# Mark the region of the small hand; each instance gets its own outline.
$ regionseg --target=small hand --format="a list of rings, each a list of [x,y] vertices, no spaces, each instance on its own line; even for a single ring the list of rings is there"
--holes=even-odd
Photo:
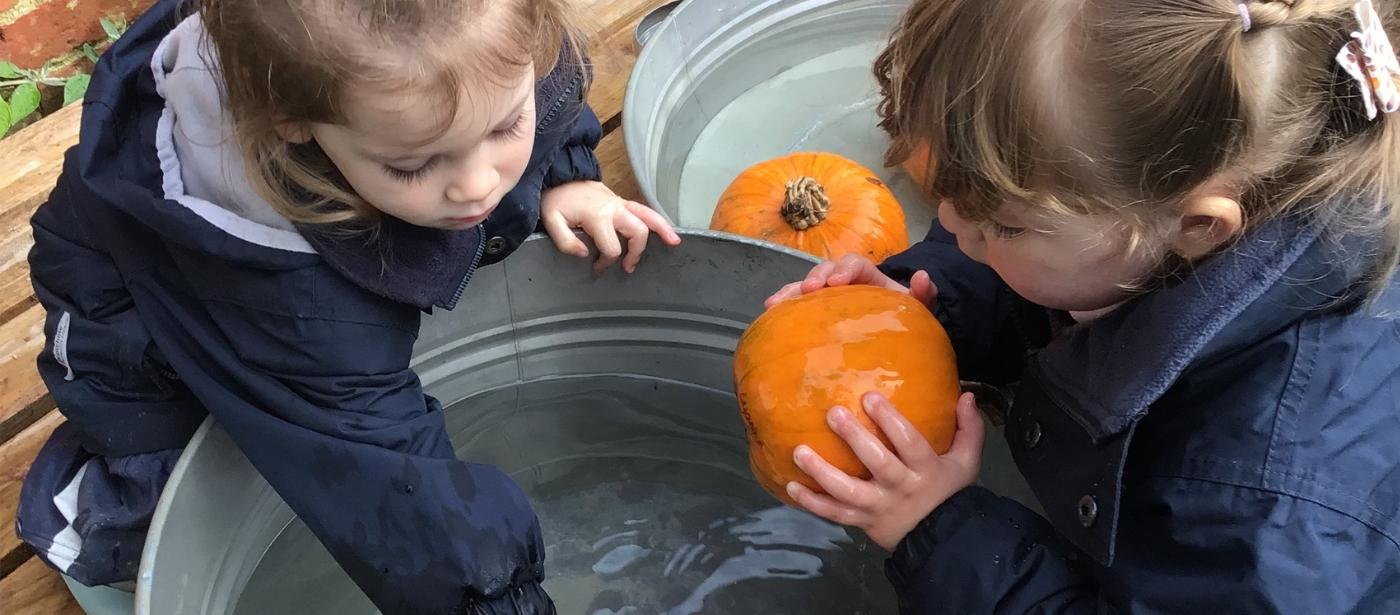
[[[866,412],[895,447],[892,453],[877,436],[865,428],[844,408],[833,408],[828,415],[828,424],[848,444],[872,475],[870,481],[855,478],[836,468],[807,446],[798,446],[793,453],[797,465],[827,492],[821,495],[793,480],[786,486],[789,496],[808,511],[834,522],[862,528],[874,542],[891,552],[915,526],[952,495],[975,482],[980,466],[985,428],[971,394],[964,394],[957,404],[957,428],[950,450],[944,455],[936,454],[926,439],[882,396],[870,393],[863,401]]]
[[[884,274],[870,260],[850,253],[837,261],[828,261],[818,265],[811,270],[804,280],[786,285],[766,300],[765,307],[770,308],[778,303],[828,287],[859,284],[870,285],[910,293],[926,305],[932,306],[937,297],[937,290],[928,274],[922,271],[916,273],[911,281],[911,287],[905,287]]]
[[[600,253],[594,267],[595,272],[600,272],[617,262],[623,251],[619,236],[626,240],[627,251],[622,263],[623,270],[630,274],[634,271],[646,248],[650,233],[654,232],[669,246],[679,245],[681,240],[672,227],[658,212],[644,205],[622,199],[600,182],[583,181],[565,184],[543,192],[541,203],[541,219],[546,230],[560,252],[586,258],[590,255],[588,248],[571,230],[579,227],[593,240]]]

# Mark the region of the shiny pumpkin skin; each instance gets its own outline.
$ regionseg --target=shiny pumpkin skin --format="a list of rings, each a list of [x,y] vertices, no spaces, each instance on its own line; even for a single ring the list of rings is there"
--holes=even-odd
[[[956,404],[961,389],[950,339],[926,306],[906,293],[866,285],[830,287],[775,305],[753,323],[738,343],[734,364],[736,391],[750,442],[750,467],[758,483],[783,502],[793,504],[786,492],[786,483],[796,481],[821,493],[820,486],[797,467],[792,456],[797,445],[807,444],[833,465],[852,476],[869,479],[869,472],[840,437],[829,428],[825,416],[833,406],[847,407],[862,425],[891,445],[862,409],[861,398],[869,392],[884,393],[939,453],[948,451],[956,426]]]
[[[909,243],[904,213],[892,192],[871,170],[842,156],[826,153],[796,153],[754,165],[739,175],[722,195],[712,217],[710,229],[759,239],[786,246],[830,260],[854,253],[878,262],[906,249]],[[823,188],[830,201],[830,209],[824,220],[809,228],[797,229],[782,214],[788,183],[803,177],[813,178]]]

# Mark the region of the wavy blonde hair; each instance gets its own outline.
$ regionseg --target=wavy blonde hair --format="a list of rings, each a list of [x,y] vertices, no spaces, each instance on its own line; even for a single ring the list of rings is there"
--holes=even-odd
[[[1253,27],[1246,33],[1237,0],[916,0],[876,63],[875,72],[884,96],[879,115],[893,142],[886,156],[892,165],[905,161],[920,143],[932,144],[929,190],[972,220],[984,220],[1006,201],[1066,215],[1111,214],[1123,222],[1130,249],[1154,249],[1154,238],[1176,222],[1181,204],[1195,189],[1224,178],[1239,194],[1247,226],[1290,214],[1336,206],[1345,232],[1380,234],[1382,244],[1375,255],[1375,291],[1394,273],[1400,233],[1400,116],[1367,120],[1358,86],[1340,69],[1334,57],[1357,28],[1352,0],[1247,1]],[[1400,0],[1373,0],[1388,32],[1400,35]]]
[[[464,85],[483,78],[504,86],[533,61],[538,77],[552,72],[561,56],[583,69],[585,45],[567,0],[199,0],[198,8],[222,70],[222,86],[253,187],[284,217],[301,224],[329,224],[378,220],[379,213],[351,189],[334,165],[315,144],[292,144],[280,136],[278,125],[345,122],[345,92],[365,88],[391,95],[426,95],[439,99],[444,131],[453,121]]]

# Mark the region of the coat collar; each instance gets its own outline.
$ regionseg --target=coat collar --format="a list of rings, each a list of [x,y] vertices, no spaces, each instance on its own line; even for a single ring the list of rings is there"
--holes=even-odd
[[[1137,299],[1101,319],[1068,328],[1034,357],[1047,392],[1097,443],[1124,432],[1147,412],[1192,363],[1246,346],[1314,312],[1338,308],[1345,298],[1358,296],[1355,287],[1367,272],[1376,242],[1353,235],[1324,232],[1325,224],[1313,218],[1287,217],[1261,225],[1228,250],[1209,259],[1192,274]]]

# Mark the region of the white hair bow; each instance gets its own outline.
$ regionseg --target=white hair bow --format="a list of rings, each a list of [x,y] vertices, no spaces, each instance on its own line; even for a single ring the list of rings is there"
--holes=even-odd
[[[1362,93],[1369,119],[1375,120],[1379,112],[1392,113],[1400,109],[1400,64],[1371,0],[1360,0],[1352,7],[1359,24],[1359,30],[1351,33],[1351,39],[1338,53],[1337,60],[1356,81]]]

